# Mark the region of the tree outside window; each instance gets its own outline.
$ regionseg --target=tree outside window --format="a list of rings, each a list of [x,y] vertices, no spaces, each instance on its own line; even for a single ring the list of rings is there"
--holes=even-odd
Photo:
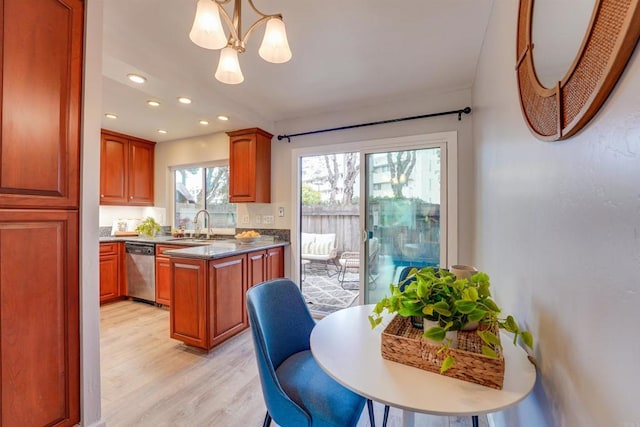
[[[229,176],[229,166],[214,166],[212,167],[193,167],[177,169],[174,172],[174,179],[175,205],[174,228],[194,229],[193,219],[200,209],[205,209],[210,213],[211,224],[204,224],[205,227],[218,228],[236,228],[236,205],[228,202]],[[200,228],[204,225],[199,223]]]

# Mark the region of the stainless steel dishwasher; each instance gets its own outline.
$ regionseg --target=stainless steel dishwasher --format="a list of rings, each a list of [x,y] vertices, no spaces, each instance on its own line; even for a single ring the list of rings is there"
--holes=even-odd
[[[155,303],[156,298],[155,281],[155,246],[153,243],[131,242],[125,242],[126,256],[126,270],[128,289],[128,296],[138,300],[141,300],[146,302]]]

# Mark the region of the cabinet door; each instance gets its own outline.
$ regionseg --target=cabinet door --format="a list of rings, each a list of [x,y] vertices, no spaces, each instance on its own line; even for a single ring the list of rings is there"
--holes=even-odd
[[[0,326],[0,347],[2,351],[0,366],[1,426],[71,426],[80,422],[79,397],[79,304],[78,253],[78,211],[14,210],[0,210]]]
[[[275,248],[271,248],[267,250],[266,261],[266,280],[270,280],[284,277],[284,247],[277,247]]]
[[[234,203],[241,202],[250,202],[255,201],[256,181],[256,139],[255,135],[242,135],[230,138],[230,166],[229,189],[229,200]]]
[[[249,288],[263,282],[267,279],[266,251],[258,251],[247,254],[248,270],[248,286]]]
[[[100,301],[101,303],[120,297],[119,264],[119,254],[100,254]]]
[[[171,292],[170,288],[171,282],[171,268],[170,259],[166,257],[156,257],[155,263],[156,271],[155,269],[156,287],[156,303],[169,307],[171,303]]]
[[[127,199],[128,183],[127,174],[129,158],[128,151],[128,140],[121,137],[103,133],[101,140],[100,204],[112,204],[121,205],[127,203]]]
[[[169,307],[171,303],[171,279],[170,258],[163,255],[164,251],[183,248],[185,246],[167,245],[156,245],[156,255],[155,262],[156,268],[155,272],[156,282],[156,303]]]
[[[170,258],[171,291],[170,324],[170,336],[191,345],[205,349],[211,348],[207,344],[206,320],[208,315],[207,305],[206,284],[207,269],[205,260],[191,259]]]
[[[78,0],[4,0],[0,9],[0,89],[1,103],[0,128],[0,207],[75,208],[79,205],[80,118],[83,34],[83,2]]]
[[[249,202],[270,203],[271,173],[271,141],[272,135],[258,128],[252,128],[227,133],[230,137],[230,166],[229,189],[229,200],[234,203],[243,202]]]
[[[245,296],[247,283],[246,276],[246,255],[238,255],[209,262],[209,306],[211,311],[209,319],[210,348],[248,327],[246,319]]]
[[[131,140],[129,142],[129,167],[128,190],[128,203],[136,205],[153,205],[154,199],[154,145]]]

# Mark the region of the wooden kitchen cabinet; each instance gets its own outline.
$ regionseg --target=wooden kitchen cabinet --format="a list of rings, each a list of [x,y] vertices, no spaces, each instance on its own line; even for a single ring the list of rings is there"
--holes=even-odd
[[[173,249],[179,249],[184,248],[184,246],[172,245],[166,245],[156,245],[155,267],[156,289],[156,303],[169,307],[171,300],[171,269],[170,258],[164,254],[165,251]]]
[[[248,270],[248,288],[268,280],[284,277],[284,251],[283,247],[275,247],[264,250],[253,252],[247,254]]]
[[[149,141],[102,129],[101,141],[100,200],[101,205],[120,205],[153,206],[154,200],[154,158],[155,142]]]
[[[236,203],[254,202],[261,203],[270,203],[271,173],[271,141],[272,135],[258,128],[250,128],[226,133],[230,136],[229,190],[229,202]]]
[[[73,426],[79,422],[79,292],[78,211],[22,210],[2,209],[0,213],[0,284],[2,295],[0,299],[0,345],[2,349],[0,387],[2,400],[0,425],[5,426]]]
[[[189,345],[209,350],[209,344],[206,318],[208,314],[207,281],[207,260],[170,258],[171,289],[170,320],[170,337],[181,341]]]
[[[100,243],[100,256],[99,260],[100,268],[100,304],[117,299],[127,294],[121,289],[123,285],[122,262],[122,246],[119,242]]]
[[[266,250],[261,250],[247,254],[248,272],[248,288],[252,287],[267,280],[266,278],[267,276],[267,255]]]
[[[79,228],[82,75],[83,69],[84,2],[79,0],[3,0],[0,9],[0,101],[2,108],[0,119],[0,327],[0,426],[73,426],[80,423]]]
[[[215,260],[209,261],[208,292],[208,304],[209,312],[208,321],[209,337],[208,348],[211,348],[243,330],[248,327],[246,312],[245,297],[247,287],[246,270],[246,255],[238,255]]]
[[[266,280],[270,280],[284,277],[284,247],[275,247],[267,250],[266,259]]]
[[[208,260],[170,257],[171,285],[171,337],[182,341],[190,345],[209,350],[247,328],[248,324],[246,309],[246,292],[249,287],[267,280],[270,274],[281,278],[284,270],[283,247],[279,247],[243,254],[233,255],[218,259]]]

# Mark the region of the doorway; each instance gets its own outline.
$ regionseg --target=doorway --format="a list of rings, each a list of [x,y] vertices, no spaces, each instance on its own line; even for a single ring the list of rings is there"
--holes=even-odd
[[[335,152],[316,155],[302,156],[300,160],[300,184],[299,188],[300,210],[300,286],[306,301],[312,311],[322,314],[330,313],[357,303],[360,293],[358,269],[346,271],[340,263],[345,255],[357,253],[360,249],[360,232],[362,228],[359,209],[360,175],[360,152],[335,153]]]
[[[324,274],[323,279],[332,282],[332,288],[357,295],[352,303],[344,299],[340,306],[329,309],[321,308],[320,312],[326,314],[350,305],[374,303],[384,296],[390,283],[396,283],[401,270],[407,266],[445,266],[454,261],[457,250],[457,132],[442,133],[395,138],[321,147],[313,150],[293,150],[297,166],[294,182],[298,190],[294,204],[297,208],[299,221],[293,235],[298,236],[296,249],[299,282],[303,292],[308,291],[313,275]],[[335,235],[335,257],[323,266],[308,259],[310,234]],[[316,200],[318,206],[329,200],[344,200],[346,192],[349,206],[342,205],[340,209],[357,210],[357,215],[348,220],[338,217],[342,212],[310,208],[309,200]],[[330,179],[321,172],[323,163],[332,164],[334,158],[342,168]],[[309,308],[314,312],[313,301]]]

